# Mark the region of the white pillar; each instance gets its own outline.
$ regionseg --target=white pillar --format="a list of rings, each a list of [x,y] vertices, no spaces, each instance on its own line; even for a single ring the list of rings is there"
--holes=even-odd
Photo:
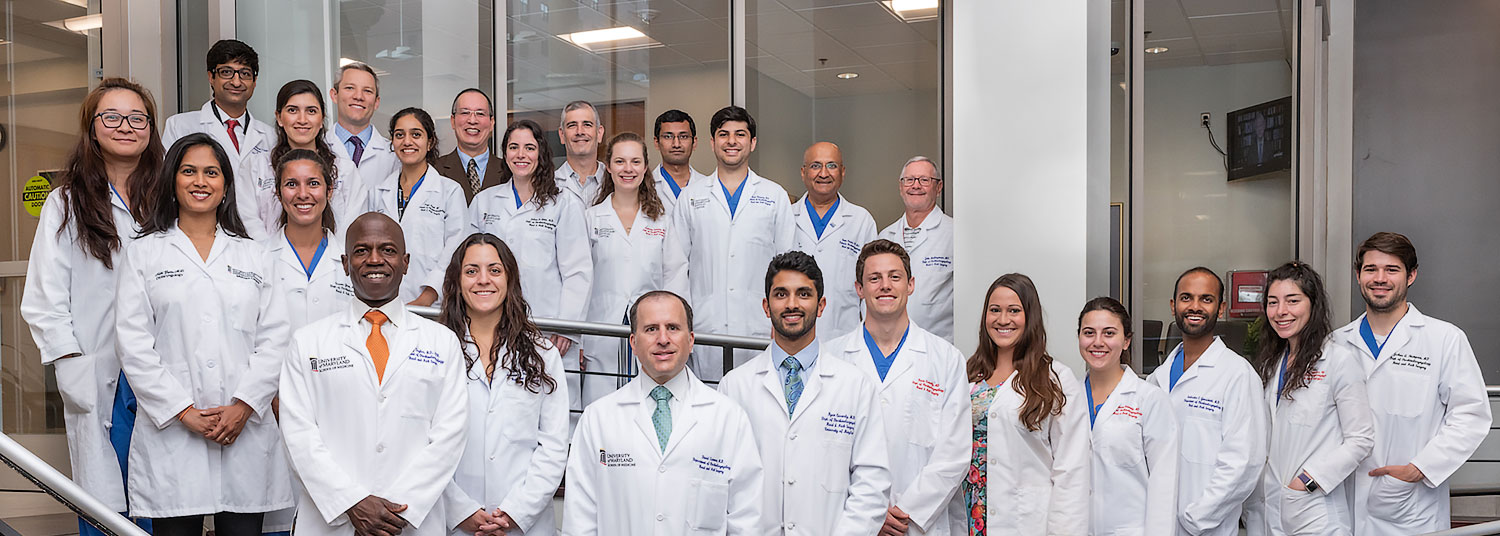
[[[1084,369],[1074,338],[1077,311],[1089,297],[1089,211],[1108,210],[1108,196],[1103,196],[1103,207],[1090,207],[1091,172],[1108,188],[1108,165],[1090,165],[1090,158],[1108,158],[1108,142],[1090,147],[1089,136],[1108,136],[1108,76],[1100,81],[1091,78],[1089,47],[1100,40],[1107,63],[1108,24],[1089,25],[1091,13],[1101,8],[1108,17],[1108,2],[1051,1],[1043,2],[953,2],[952,72],[953,162],[947,173],[953,196],[953,214],[957,222],[955,243],[956,343],[965,354],[975,349],[985,291],[995,278],[1010,271],[1026,274],[1036,282],[1042,301],[1051,355],[1080,372]],[[1103,114],[1091,122],[1090,115]]]

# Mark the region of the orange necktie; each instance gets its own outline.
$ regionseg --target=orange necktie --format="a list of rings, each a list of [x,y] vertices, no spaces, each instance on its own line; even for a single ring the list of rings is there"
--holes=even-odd
[[[389,356],[389,350],[387,342],[381,331],[381,326],[388,321],[388,317],[382,312],[378,310],[371,310],[364,315],[364,319],[372,323],[372,330],[366,341],[367,349],[371,356],[379,380],[383,381],[383,372]]]

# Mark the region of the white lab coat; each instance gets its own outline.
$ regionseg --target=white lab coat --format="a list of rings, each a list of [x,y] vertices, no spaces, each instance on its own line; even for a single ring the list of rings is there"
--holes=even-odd
[[[674,195],[672,188],[667,183],[668,179],[664,176],[662,167],[658,166],[652,170],[652,174],[654,181],[655,190],[665,209],[665,213],[670,216],[674,211],[678,201],[677,195]],[[688,186],[706,180],[707,176],[700,173],[689,165],[691,175],[688,182]],[[687,187],[683,187],[684,192]]]
[[[382,309],[398,311],[382,329],[390,350],[383,381],[378,380],[366,344],[371,327],[360,319],[370,309],[360,301],[338,314],[317,321],[295,332],[288,357],[282,362],[280,418],[291,461],[302,485],[295,533],[301,536],[337,535],[352,536],[355,529],[344,512],[371,494],[409,507],[399,515],[412,525],[401,532],[407,536],[439,536],[448,534],[447,515],[441,493],[452,479],[465,444],[468,415],[468,392],[464,385],[464,360],[456,337],[448,328],[410,312],[397,300]]]
[[[312,322],[347,309],[350,303],[356,299],[351,282],[342,265],[341,258],[345,250],[345,244],[339,236],[324,232],[328,241],[322,256],[314,267],[312,277],[308,277],[295,250],[288,242],[282,229],[278,229],[275,234],[261,241],[269,257],[275,259],[271,273],[271,285],[279,293],[286,297],[286,314],[293,331]]]
[[[908,305],[908,312],[913,322],[951,343],[954,339],[954,300],[953,293],[954,281],[954,225],[952,219],[938,208],[934,208],[917,229],[913,247],[908,248],[913,279],[916,289]],[[905,215],[881,231],[878,237],[904,245],[903,235],[906,224]]]
[[[1189,534],[1236,535],[1244,503],[1257,486],[1265,463],[1268,439],[1267,416],[1260,377],[1248,363],[1216,337],[1211,345],[1193,365],[1184,371],[1175,389],[1170,388],[1171,359],[1147,378],[1150,383],[1167,392],[1180,426],[1182,463],[1179,467],[1178,504],[1178,527]],[[1178,350],[1174,349],[1169,355],[1174,360]]]
[[[606,175],[606,169],[602,162],[598,162],[592,175],[588,175],[584,184],[579,184],[579,173],[571,168],[570,164],[564,160],[563,165],[557,168],[553,174],[558,186],[564,191],[570,192],[577,196],[583,206],[590,206],[595,202],[602,187],[602,182],[608,179]]]
[[[257,238],[276,235],[281,227],[282,205],[276,194],[276,175],[270,160],[270,152],[250,156],[246,165],[248,178],[236,182],[237,205],[244,220],[246,211],[254,211],[261,227],[248,230]],[[331,182],[332,190],[328,202],[333,209],[336,233],[341,237],[353,219],[365,212],[369,193],[355,164],[340,152],[335,151],[335,169],[337,174]]]
[[[283,296],[273,291],[270,283],[271,263],[262,246],[246,238],[231,237],[220,228],[205,261],[185,234],[175,226],[170,230],[139,238],[123,254],[117,276],[116,326],[122,366],[137,396],[139,412],[128,453],[130,513],[135,516],[157,518],[230,512],[268,512],[293,505],[289,467],[272,409],[288,332]],[[189,430],[176,416],[187,407],[205,409],[232,404],[237,399],[254,410],[234,444],[224,447]]]
[[[1270,435],[1269,456],[1261,481],[1261,492],[1265,505],[1267,528],[1272,535],[1352,535],[1351,486],[1346,482],[1374,445],[1374,417],[1370,410],[1363,373],[1349,348],[1327,343],[1321,356],[1307,375],[1307,385],[1289,393],[1290,398],[1278,401],[1278,379],[1275,375],[1265,384],[1264,399],[1270,413]],[[1287,486],[1304,470],[1320,486],[1316,492],[1294,491]]]
[[[544,206],[539,205],[535,196],[517,209],[514,186],[509,184],[485,189],[475,196],[470,206],[468,231],[491,233],[503,240],[512,250],[520,267],[520,280],[524,295],[534,317],[585,320],[590,290],[593,279],[593,268],[583,207],[576,195],[565,189]],[[579,335],[569,334],[568,338],[578,341]]]
[[[665,213],[656,219],[651,219],[642,211],[638,211],[628,234],[612,204],[612,195],[602,203],[589,207],[583,215],[591,251],[593,280],[588,300],[587,321],[616,324],[623,323],[628,309],[635,299],[647,292],[660,289],[671,289],[680,294],[686,286],[686,262],[679,247],[668,247],[674,231],[670,228],[670,215]],[[616,337],[584,336],[582,357],[588,372],[620,373],[632,370],[635,359]],[[583,380],[581,398],[584,405],[591,403],[628,382],[628,378],[585,376]]]
[[[746,410],[765,470],[763,505],[763,535],[772,533],[868,536],[878,532],[884,521],[889,501],[891,480],[883,414],[876,408],[876,385],[853,365],[823,353],[804,374],[804,389],[790,418],[778,363],[773,363],[771,350],[766,350],[742,366],[726,374],[718,389]]]
[[[62,402],[73,481],[113,511],[126,511],[124,478],[109,439],[112,410],[121,365],[115,347],[114,272],[86,251],[78,241],[78,220],[75,214],[63,228],[63,214],[70,190],[54,191],[44,202],[32,245],[20,310],[40,351],[41,363],[53,365]],[[134,221],[120,197],[110,194],[112,218],[122,247],[111,256],[113,266],[119,266],[124,252],[135,236]],[[64,359],[57,358],[76,353],[81,355]]]
[[[997,391],[984,416],[988,423],[986,466],[987,492],[986,529],[989,535],[1082,535],[1088,532],[1090,504],[1090,439],[1087,404],[1082,385],[1067,367],[1054,360],[1051,369],[1066,396],[1061,415],[1047,417],[1039,431],[1028,430],[1018,417],[1025,398],[1012,387],[1017,375],[1015,371]],[[963,507],[963,514],[951,521],[956,525],[968,522],[967,505],[959,492],[952,501]],[[977,384],[967,384],[965,394]]]
[[[369,143],[365,145],[361,158],[356,164],[362,182],[368,187],[399,171],[401,164],[390,141],[381,134],[378,129],[372,129],[371,136]],[[343,140],[339,139],[334,128],[330,126],[325,132],[325,140],[336,153],[344,159],[353,160]]]
[[[216,141],[233,162],[233,170],[236,181],[235,190],[237,198],[244,191],[239,183],[251,184],[243,179],[251,174],[251,160],[253,156],[268,154],[276,141],[276,133],[273,127],[251,116],[248,109],[240,120],[249,124],[236,127],[236,134],[239,140],[239,151],[229,136],[228,131],[221,119],[228,119],[221,109],[216,116],[212,98],[200,110],[183,112],[168,118],[162,132],[162,142],[168,150],[179,139],[193,133],[207,133]],[[256,239],[265,235],[262,230],[266,226],[255,210],[255,204],[238,201],[236,207],[249,233]]]
[[[1093,536],[1125,536],[1172,535],[1179,531],[1176,518],[1179,456],[1180,452],[1178,426],[1167,394],[1161,389],[1143,380],[1127,367],[1118,385],[1103,403],[1092,427],[1092,491],[1089,534]]]
[[[663,452],[650,416],[656,406],[647,393],[657,384],[644,374],[636,377],[631,383],[587,407],[575,431],[567,469],[563,535],[573,536],[611,535],[616,534],[667,536],[693,534],[756,536],[764,534],[760,527],[764,474],[747,415],[738,405],[698,380],[685,368],[682,393],[674,392],[671,435]]]
[[[461,185],[441,175],[430,164],[420,184],[408,201],[404,216],[398,209],[399,170],[378,183],[370,186],[366,207],[368,211],[383,213],[400,223],[405,235],[405,241],[410,259],[408,270],[402,282],[399,299],[404,303],[416,299],[422,292],[422,286],[430,287],[441,295],[444,276],[454,251],[468,236],[468,207]]]
[[[878,237],[875,222],[867,210],[840,196],[837,211],[827,225],[822,236],[818,236],[809,216],[804,197],[791,205],[792,217],[797,227],[793,248],[814,256],[823,275],[827,305],[818,322],[820,333],[828,334],[828,339],[859,328],[861,324],[861,301],[855,290],[855,265],[862,247]]]
[[[683,190],[671,224],[688,264],[689,285],[687,298],[693,307],[697,332],[768,337],[771,327],[760,302],[765,298],[765,270],[774,255],[792,249],[795,232],[787,192],[779,185],[750,171],[741,186],[740,201],[732,218],[724,190],[716,174]],[[719,349],[700,348],[694,352],[691,364],[704,380],[717,381],[724,372],[722,353]],[[749,352],[739,352],[735,365],[749,360]]]
[[[551,391],[544,384],[534,393],[511,378],[511,371],[497,362],[493,382],[485,379],[483,364],[472,341],[466,341],[464,350],[475,353],[473,365],[466,371],[468,396],[468,438],[452,481],[443,493],[448,527],[452,536],[467,534],[456,527],[479,509],[491,512],[498,508],[510,516],[517,526],[508,534],[557,534],[557,529],[552,498],[562,480],[567,458],[569,413],[567,383],[562,380],[563,361],[549,342],[536,347],[544,361],[545,371],[557,383]],[[499,355],[504,356],[507,351],[502,347]]]
[[[1370,404],[1375,420],[1375,444],[1370,454],[1355,472],[1355,508],[1356,532],[1360,534],[1389,535],[1420,533],[1450,528],[1449,478],[1469,458],[1488,434],[1492,417],[1484,379],[1465,332],[1450,323],[1424,315],[1412,304],[1406,315],[1393,329],[1379,356],[1372,356],[1359,331],[1364,315],[1333,333],[1332,342],[1348,350],[1366,375]],[[1367,472],[1381,466],[1415,464],[1426,477],[1419,483],[1407,483],[1390,476],[1369,477]]]
[[[884,381],[880,379],[860,328],[828,343],[827,355],[848,362],[866,373],[875,384],[886,427],[886,437],[892,476],[891,503],[909,515],[912,522],[909,535],[962,536],[968,529],[953,522],[957,514],[947,509],[961,507],[950,504],[969,468],[972,454],[972,424],[971,405],[962,354],[951,344],[913,323],[902,348],[894,360]]]

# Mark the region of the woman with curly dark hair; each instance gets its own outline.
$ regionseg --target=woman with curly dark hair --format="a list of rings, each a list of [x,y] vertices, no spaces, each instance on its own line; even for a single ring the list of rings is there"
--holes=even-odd
[[[503,241],[489,233],[476,233],[466,238],[454,252],[445,274],[439,322],[451,329],[462,343],[468,379],[469,421],[467,443],[452,482],[444,494],[449,516],[447,528],[467,533],[484,532],[550,534],[557,532],[553,510],[553,497],[562,479],[567,456],[569,425],[568,386],[556,378],[564,366],[557,350],[530,319],[531,312],[519,281],[517,258]]]

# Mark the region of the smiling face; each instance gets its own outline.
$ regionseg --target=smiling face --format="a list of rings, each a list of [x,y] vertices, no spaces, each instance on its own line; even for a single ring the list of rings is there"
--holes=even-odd
[[[328,201],[328,182],[317,162],[303,159],[286,162],[283,166],[281,175],[278,180],[278,196],[287,219],[288,226],[317,226],[321,224],[322,217]]]
[[[1277,335],[1283,339],[1291,340],[1307,326],[1312,313],[1312,302],[1296,282],[1289,280],[1276,280],[1270,284],[1266,295],[1265,310],[1266,318]]]
[[[844,177],[843,161],[841,152],[837,146],[831,143],[819,142],[808,148],[804,154],[804,162],[801,168],[801,174],[804,185],[810,196],[825,199],[836,196],[842,184]]]
[[[660,133],[655,142],[664,162],[674,166],[687,165],[696,146],[696,140],[687,121],[665,122],[661,124]]]
[[[763,302],[763,309],[771,320],[776,333],[780,339],[790,341],[799,340],[814,331],[817,318],[821,315],[826,305],[826,299],[818,295],[815,282],[805,274],[791,270],[782,270],[773,276],[771,288],[767,297]]]
[[[682,371],[691,353],[694,337],[682,304],[678,299],[669,295],[658,295],[643,300],[637,306],[636,316],[629,341],[643,372],[658,384],[664,384]]]
[[[469,246],[464,253],[459,280],[461,295],[469,315],[474,316],[487,315],[498,311],[506,298],[508,285],[508,275],[497,250],[493,245],[480,243]]]
[[[369,123],[380,102],[375,78],[364,70],[350,68],[342,71],[338,83],[330,91],[330,96],[338,108],[339,120],[361,130]]]
[[[209,71],[208,76],[214,98],[222,107],[232,107],[237,108],[245,106],[252,96],[256,85],[256,76],[242,77],[237,74],[227,79],[217,76],[214,71]],[[227,68],[236,73],[250,71],[250,66],[234,61],[216,65],[215,71]]]
[[[919,212],[932,209],[937,203],[942,194],[943,184],[941,180],[932,180],[924,185],[922,180],[917,180],[909,184],[899,184],[901,196],[905,210],[909,212]],[[920,178],[937,179],[937,170],[930,162],[918,161],[905,166],[902,171],[901,178]]]
[[[1026,315],[1019,296],[1014,290],[1001,285],[993,290],[987,300],[984,322],[987,335],[996,346],[1002,350],[1014,348],[1018,343],[1026,326]]]
[[[178,202],[180,215],[193,214],[214,214],[225,195],[225,183],[220,164],[212,149],[206,145],[197,145],[186,150],[176,173],[176,197]]]
[[[712,135],[712,143],[718,163],[723,167],[736,168],[746,163],[749,156],[754,150],[756,146],[756,138],[750,134],[748,123],[741,121],[726,121]]]
[[[110,113],[125,116],[138,115],[144,117],[147,113],[145,103],[136,92],[125,89],[113,89],[103,94],[94,112],[95,116],[92,123],[92,134],[104,155],[125,159],[132,159],[140,156],[145,150],[150,137],[150,123],[143,129],[132,128],[128,119],[122,119],[118,127],[110,128],[105,126],[103,118],[96,115],[102,113]]]
[[[898,316],[906,310],[907,303],[915,288],[915,282],[908,274],[900,258],[896,254],[883,253],[867,257],[860,279],[856,283],[856,291],[865,304],[868,315],[889,318]]]
[[[1414,283],[1416,276],[1416,271],[1408,271],[1405,264],[1399,257],[1371,249],[1363,254],[1357,276],[1361,295],[1370,310],[1377,312],[1389,312],[1395,310],[1405,303],[1410,285]]]
[[[1171,305],[1175,320],[1185,338],[1195,339],[1205,337],[1211,337],[1216,326],[1221,306],[1219,283],[1214,276],[1199,272],[1193,272],[1182,277],[1177,285]]]
[[[285,106],[276,112],[276,122],[284,131],[292,148],[310,149],[314,148],[316,138],[321,130],[324,119],[323,111],[314,95],[307,93],[300,93],[289,98]]]
[[[562,124],[559,130],[560,141],[564,144],[568,156],[578,158],[590,156],[597,153],[598,146],[602,138],[604,130],[596,118],[596,111],[591,107],[586,106],[568,112],[564,115]]]
[[[644,144],[639,142],[626,140],[615,143],[611,151],[609,162],[606,163],[616,193],[634,199],[643,179],[647,174]]]
[[[504,152],[505,162],[510,170],[514,180],[529,180],[535,170],[539,156],[539,150],[538,141],[530,130],[526,128],[515,128],[504,142]]]
[[[1125,335],[1126,330],[1120,317],[1110,311],[1094,310],[1083,315],[1078,333],[1079,352],[1091,370],[1102,370],[1119,367],[1122,363],[1121,355],[1130,346],[1130,338]]]
[[[402,279],[408,268],[409,256],[406,252],[403,232],[399,225],[387,216],[377,213],[368,213],[355,219],[347,231],[346,250],[343,260],[345,272],[350,278],[356,297],[368,305],[377,307],[397,297]]]
[[[451,120],[458,146],[467,154],[478,155],[484,151],[494,128],[495,121],[487,99],[483,94],[473,91],[462,93],[455,101],[455,114]]]
[[[402,165],[413,166],[424,163],[428,152],[435,140],[423,126],[421,121],[413,114],[408,114],[398,119],[391,133],[391,142]]]

